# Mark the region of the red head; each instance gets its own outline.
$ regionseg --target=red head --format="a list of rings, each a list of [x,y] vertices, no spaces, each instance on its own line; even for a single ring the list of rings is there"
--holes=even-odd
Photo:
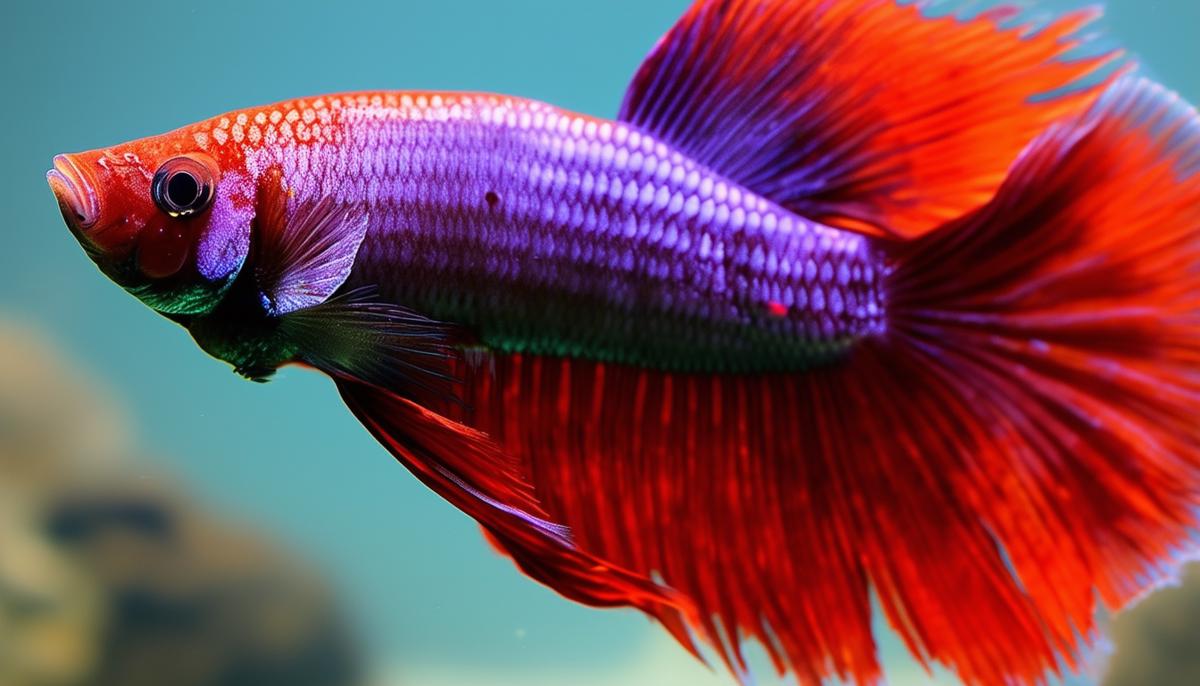
[[[236,276],[249,251],[250,223],[254,214],[253,183],[237,163],[236,150],[201,150],[192,127],[110,148],[57,156],[47,177],[67,224],[90,256],[107,275],[159,311],[177,314],[193,314],[209,311]]]

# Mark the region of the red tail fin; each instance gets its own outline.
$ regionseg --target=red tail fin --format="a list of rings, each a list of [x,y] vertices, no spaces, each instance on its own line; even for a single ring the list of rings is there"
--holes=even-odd
[[[990,548],[992,537],[1005,550],[1028,603],[1027,621],[1037,621],[1054,648],[1071,648],[1075,631],[1091,628],[1095,588],[1110,606],[1120,606],[1139,590],[1147,572],[1170,559],[1172,547],[1184,544],[1200,501],[1200,187],[1200,118],[1172,95],[1146,82],[1129,81],[1114,87],[1084,119],[1052,128],[1027,151],[994,200],[982,209],[904,248],[891,301],[894,343],[910,363],[925,370],[927,388],[904,398],[903,422],[912,441],[913,471],[927,464],[946,476],[969,516],[982,522],[988,533],[973,544]],[[949,646],[968,638],[978,644],[935,654],[963,666],[967,659],[1006,658],[1009,665],[1019,655],[998,653],[1007,634],[989,636],[974,630],[939,637]],[[911,639],[938,631],[884,595],[890,617]],[[969,629],[987,629],[1005,610],[975,599]],[[932,595],[942,593],[934,584],[917,580]],[[997,567],[1012,592],[1016,583]],[[913,550],[922,576],[920,550]]]

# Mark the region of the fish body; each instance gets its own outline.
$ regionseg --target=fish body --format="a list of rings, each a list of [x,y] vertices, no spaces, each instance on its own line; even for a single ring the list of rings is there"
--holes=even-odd
[[[516,353],[575,356],[661,368],[693,371],[799,369],[844,350],[851,341],[882,329],[881,256],[860,236],[806,220],[727,179],[632,126],[579,116],[528,101],[447,94],[405,108],[402,96],[384,96],[385,107],[354,115],[345,128],[355,150],[379,141],[363,162],[377,159],[348,191],[378,219],[367,233],[351,284],[388,284],[383,296],[440,320],[468,323],[487,348]],[[406,279],[382,278],[400,271]]]
[[[1193,531],[1200,499],[1199,307],[1200,115],[1160,86],[1116,72],[1096,77],[1116,54],[1064,60],[1092,15],[1080,12],[1026,31],[1012,9],[931,18],[908,3],[870,0],[699,0],[645,59],[613,121],[518,98],[475,93],[360,92],[296,100],[229,113],[157,137],[58,158],[48,177],[68,225],[104,273],[192,334],[201,347],[256,381],[291,363],[329,374],[352,413],[418,479],[480,522],[489,540],[531,577],[587,605],[638,607],[699,656],[704,642],[744,681],[743,638],[759,639],[778,668],[807,681],[878,682],[871,595],[917,657],[949,666],[968,684],[1036,682],[1064,664],[1093,625],[1097,599],[1120,607]]]
[[[845,351],[854,340],[883,332],[885,259],[867,237],[801,217],[705,167],[633,125],[574,114],[538,102],[482,94],[388,92],[338,95],[283,103],[218,117],[173,134],[237,172],[246,186],[283,194],[293,201],[288,222],[307,204],[328,197],[371,218],[346,285],[376,286],[384,299],[471,329],[485,347],[506,352],[573,356],[689,371],[757,371],[801,369]]]

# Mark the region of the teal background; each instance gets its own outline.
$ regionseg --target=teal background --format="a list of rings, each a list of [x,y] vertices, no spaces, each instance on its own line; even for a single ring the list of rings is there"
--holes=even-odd
[[[7,4],[0,23],[0,68],[5,102],[0,107],[0,207],[4,212],[0,275],[0,316],[43,329],[119,394],[139,423],[142,443],[169,457],[172,467],[208,499],[266,526],[319,563],[349,605],[369,646],[380,683],[437,686],[472,684],[569,684],[635,686],[733,683],[722,675],[710,676],[636,612],[591,610],[568,602],[523,577],[488,549],[470,520],[420,486],[374,442],[342,406],[330,384],[317,375],[289,369],[265,386],[244,382],[198,350],[183,330],[158,317],[101,276],[67,233],[43,178],[53,154],[107,145],[164,131],[220,112],[300,95],[368,88],[482,90],[522,95],[601,116],[614,114],[627,80],[648,48],[688,5],[686,0],[478,2],[262,3],[227,2],[19,3]],[[1194,0],[1110,0],[1102,28],[1146,64],[1145,70],[1194,102],[1200,101],[1200,4]],[[894,685],[926,683],[890,638],[885,645]],[[1037,6],[1058,9],[1079,3],[1043,2]],[[759,683],[773,683],[764,668]]]

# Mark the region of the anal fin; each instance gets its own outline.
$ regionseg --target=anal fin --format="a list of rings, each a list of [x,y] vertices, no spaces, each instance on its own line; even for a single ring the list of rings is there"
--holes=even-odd
[[[484,434],[379,387],[348,378],[335,378],[339,391],[350,410],[391,454],[423,483],[480,523],[492,542],[511,555],[524,572],[575,601],[596,606],[632,605],[659,619],[679,640],[700,656],[687,633],[684,617],[692,612],[686,599],[648,577],[615,566],[575,545],[572,532],[563,524],[555,521],[541,508],[521,465]]]

